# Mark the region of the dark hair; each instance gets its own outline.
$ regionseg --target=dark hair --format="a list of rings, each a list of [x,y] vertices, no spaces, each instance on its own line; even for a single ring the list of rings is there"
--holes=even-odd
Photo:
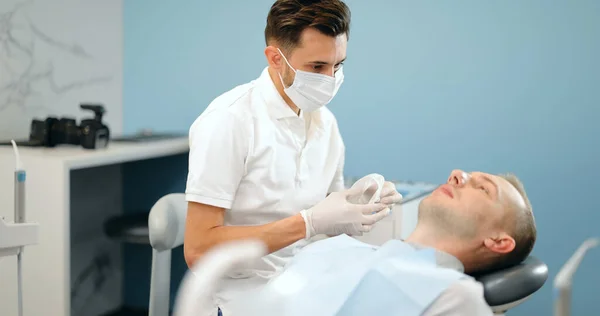
[[[292,50],[299,44],[301,35],[304,30],[308,28],[315,28],[323,34],[334,37],[344,34],[349,35],[351,16],[350,10],[346,4],[340,0],[277,0],[271,7],[267,19],[267,23],[265,29],[265,41],[268,46],[274,41],[284,50]]]

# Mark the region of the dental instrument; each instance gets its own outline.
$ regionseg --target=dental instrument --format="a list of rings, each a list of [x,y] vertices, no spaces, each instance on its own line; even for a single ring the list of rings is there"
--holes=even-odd
[[[401,205],[414,201],[429,195],[435,191],[439,186],[436,187],[432,189],[423,191],[415,195],[410,197],[411,198],[404,199],[399,203],[397,204]]]
[[[15,209],[14,219],[15,223],[25,223],[25,189],[26,173],[23,166],[17,146],[14,140],[11,141],[15,155],[16,162],[15,165],[14,183],[15,187],[15,200],[14,211]]]
[[[598,246],[600,243],[600,238],[590,238],[583,242],[581,245],[571,257],[564,265],[558,273],[554,281],[554,316],[567,316],[572,315],[570,311],[572,291],[572,279],[587,252],[591,249]]]
[[[14,140],[11,140],[16,159],[14,179],[14,223],[24,223],[25,219],[25,189],[26,173],[22,165],[17,145]],[[23,248],[20,248],[17,257],[17,271],[18,293],[18,315],[22,315],[23,304],[22,299],[22,258]]]
[[[11,141],[15,154],[16,163],[14,175],[14,223],[5,223],[4,218],[0,218],[0,257],[17,255],[17,295],[18,315],[23,316],[22,276],[22,256],[24,246],[36,244],[38,237],[38,224],[32,223],[26,223],[25,214],[25,195],[26,173],[22,163],[16,143]]]

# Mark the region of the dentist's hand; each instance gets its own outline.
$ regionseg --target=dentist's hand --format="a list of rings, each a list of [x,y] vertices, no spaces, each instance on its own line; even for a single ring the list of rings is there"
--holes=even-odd
[[[319,234],[325,234],[331,236],[346,234],[353,236],[361,236],[364,232],[369,232],[374,224],[388,215],[390,211],[387,205],[383,203],[359,204],[353,204],[348,201],[348,197],[354,195],[363,193],[361,188],[352,188],[344,191],[332,193],[321,202],[310,208],[300,212],[306,224],[306,239]]]
[[[396,186],[393,182],[386,181],[384,184],[380,194],[380,198],[379,203],[383,204],[391,208],[393,205],[401,202],[403,197],[402,196],[399,192],[397,192]]]

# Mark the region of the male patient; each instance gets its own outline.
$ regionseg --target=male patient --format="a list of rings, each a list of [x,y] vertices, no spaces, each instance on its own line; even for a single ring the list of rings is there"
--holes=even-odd
[[[307,312],[316,315],[492,315],[492,311],[485,301],[482,285],[467,275],[488,270],[494,270],[519,263],[530,254],[536,239],[536,229],[531,206],[521,182],[513,175],[494,175],[478,172],[468,173],[455,169],[446,183],[420,202],[417,227],[405,241],[392,240],[379,247],[363,243],[345,235],[330,238],[308,245],[294,257],[281,274],[261,290],[247,297],[245,315],[254,315],[253,309],[266,308],[269,312],[261,314],[300,315]],[[247,302],[252,301],[253,308],[248,308]]]

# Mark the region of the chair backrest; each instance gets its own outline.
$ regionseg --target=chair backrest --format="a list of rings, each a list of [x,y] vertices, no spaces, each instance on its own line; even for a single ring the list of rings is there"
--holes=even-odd
[[[157,201],[151,209],[148,220],[148,227],[150,243],[153,249],[149,306],[149,316],[168,316],[170,307],[170,284],[171,262],[171,250],[183,244],[187,211],[187,204],[184,193],[173,193],[164,196]]]
[[[185,199],[185,194],[181,193],[173,193],[164,196],[157,201],[152,208],[148,219],[149,237],[151,246],[158,251],[163,251],[175,248],[183,244],[187,211],[187,203]]]

